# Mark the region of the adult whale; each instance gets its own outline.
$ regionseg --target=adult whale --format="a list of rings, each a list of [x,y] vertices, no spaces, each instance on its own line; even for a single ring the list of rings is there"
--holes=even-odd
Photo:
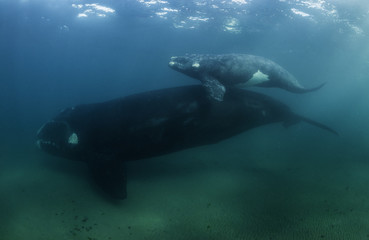
[[[335,131],[326,126],[294,113],[285,105],[280,102],[261,94],[239,89],[227,91],[222,102],[210,101],[206,96],[204,88],[199,85],[195,85],[145,92],[101,103],[81,105],[66,109],[53,119],[42,126],[37,135],[37,143],[40,148],[48,153],[75,160],[83,161],[87,163],[97,184],[113,197],[122,199],[126,197],[126,174],[124,162],[152,157],[206,144],[213,144],[255,127],[276,122],[282,122],[287,126],[302,121],[306,122],[336,134]]]
[[[208,96],[212,99],[222,101],[226,90],[230,87],[246,87],[250,86],[271,87],[278,87],[294,93],[303,93],[313,91],[322,87],[325,83],[313,88],[304,88],[293,75],[276,63],[268,59],[258,56],[242,54],[209,55],[197,54],[191,54],[183,56],[175,56],[170,58],[169,67],[177,71],[185,74],[193,78],[200,80],[207,91]]]

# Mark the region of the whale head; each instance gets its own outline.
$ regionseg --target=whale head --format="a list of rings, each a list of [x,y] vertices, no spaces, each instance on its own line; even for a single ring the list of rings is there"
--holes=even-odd
[[[201,63],[201,59],[200,55],[192,54],[188,55],[182,56],[172,56],[170,60],[168,66],[174,70],[175,70],[196,79],[199,79],[204,69],[202,64]]]
[[[68,122],[61,120],[52,120],[43,125],[38,131],[36,138],[37,138],[36,143],[39,148],[44,151],[53,155],[65,157],[70,158],[74,158],[78,152],[79,146],[80,141],[78,133],[75,132],[69,124]]]

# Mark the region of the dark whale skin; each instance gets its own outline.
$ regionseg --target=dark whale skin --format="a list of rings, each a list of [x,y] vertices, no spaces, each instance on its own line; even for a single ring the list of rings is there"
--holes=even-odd
[[[86,162],[90,168],[94,179],[99,186],[112,197],[122,199],[126,198],[126,172],[124,162],[152,157],[207,144],[213,144],[253,128],[263,125],[278,122],[282,122],[287,126],[303,120],[329,131],[336,133],[335,131],[319,123],[293,113],[286,105],[265,95],[249,91],[238,89],[227,91],[222,102],[212,101],[207,98],[204,88],[198,85],[149,91],[101,103],[80,105],[63,111],[40,129],[37,135],[37,144],[43,150],[51,154],[74,160]]]

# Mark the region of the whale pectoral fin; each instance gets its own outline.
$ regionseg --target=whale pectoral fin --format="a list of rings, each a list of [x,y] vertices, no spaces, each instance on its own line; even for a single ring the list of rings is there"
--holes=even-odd
[[[313,120],[296,114],[292,114],[285,122],[284,120],[283,126],[287,128],[302,121],[304,121],[314,126],[322,129],[334,134],[335,135],[339,136],[339,133],[333,129],[323,124]]]
[[[226,91],[226,89],[224,85],[220,83],[217,79],[208,77],[204,79],[203,78],[202,83],[207,93],[209,98],[218,101],[223,101],[224,95]]]
[[[89,160],[88,165],[92,174],[92,177],[95,183],[105,192],[109,195],[115,198],[120,199],[125,199],[127,196],[127,192],[126,188],[127,180],[126,167],[124,162],[118,159],[107,156],[97,157]]]
[[[312,125],[327,131],[333,133],[335,135],[339,136],[339,133],[335,130],[323,124],[308,118],[301,116],[298,117],[302,118],[300,119]]]

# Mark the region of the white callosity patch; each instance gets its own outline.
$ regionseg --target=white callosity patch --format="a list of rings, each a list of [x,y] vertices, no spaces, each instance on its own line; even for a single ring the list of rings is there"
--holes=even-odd
[[[269,75],[265,74],[259,70],[258,71],[254,73],[252,77],[244,84],[242,86],[248,87],[246,86],[252,86],[260,84],[264,82],[269,81]]]
[[[79,141],[78,137],[76,133],[72,133],[69,138],[68,141],[69,144],[71,144],[75,145],[79,143]]]
[[[177,64],[176,59],[178,58],[176,57],[171,57],[170,59],[169,66],[173,66]]]
[[[199,66],[201,65],[197,62],[196,62],[192,64],[192,67],[197,68],[201,67]]]

